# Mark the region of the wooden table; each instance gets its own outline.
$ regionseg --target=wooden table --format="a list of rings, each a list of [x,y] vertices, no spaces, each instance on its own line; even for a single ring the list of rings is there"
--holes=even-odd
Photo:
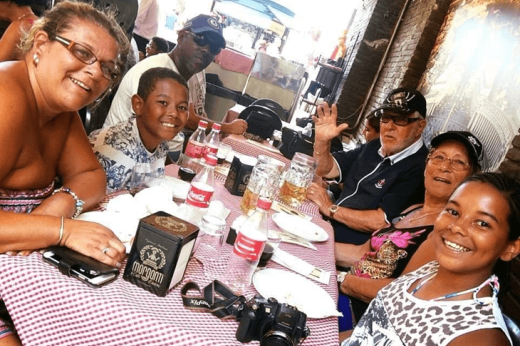
[[[195,312],[184,308],[179,290],[187,280],[193,280],[203,286],[210,282],[203,276],[203,265],[195,259],[190,260],[184,280],[165,297],[160,298],[123,280],[122,275],[114,282],[102,288],[94,289],[75,279],[64,276],[57,269],[42,261],[41,254],[34,253],[27,257],[0,255],[0,294],[14,322],[20,338],[24,346],[87,345],[139,346],[148,345],[243,345],[234,339],[238,323],[232,320],[220,320],[208,313]],[[330,236],[328,242],[316,243],[317,251],[286,243],[281,243],[281,248],[325,270],[335,273],[333,231],[330,225],[318,216],[317,207],[314,206],[312,221],[326,230]],[[337,317],[326,318],[307,321],[312,334],[303,344],[309,346],[338,346],[338,328]],[[214,199],[220,200],[231,212],[227,220],[227,226],[241,214],[239,207],[241,197],[230,195],[223,185],[225,179],[217,175]],[[318,283],[336,302],[338,297],[337,283],[333,274],[328,285]],[[176,176],[177,166],[168,166],[165,174]],[[257,293],[251,286],[245,294],[248,299]],[[225,243],[222,256],[230,253],[231,247]],[[284,268],[275,263],[270,262],[268,268]],[[313,205],[309,202],[302,211]]]

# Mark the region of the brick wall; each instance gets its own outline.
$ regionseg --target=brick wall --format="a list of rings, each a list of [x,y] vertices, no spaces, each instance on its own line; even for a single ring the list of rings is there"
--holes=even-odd
[[[347,42],[347,51],[345,57],[347,63],[346,70],[337,99],[339,117],[340,121],[349,123],[350,127],[354,130],[362,106],[367,96],[371,85],[375,77],[395,26],[401,9],[405,0],[388,1],[364,0],[361,8],[358,9],[355,20],[349,32]]]
[[[367,95],[374,80],[401,10],[405,5],[405,1],[378,1],[364,2],[365,10],[358,10],[358,14],[349,35],[346,58],[348,63],[337,101],[340,121],[350,123],[350,133],[358,132],[362,127],[362,120],[355,126],[365,99],[370,97],[363,116],[365,116],[380,103],[389,90],[401,86],[416,87],[426,67],[427,62],[451,0],[416,0],[410,1],[389,52],[383,68],[378,78],[371,95]]]
[[[386,95],[391,90],[398,87],[405,87],[416,88],[422,75],[426,68],[426,64],[433,48],[439,31],[449,7],[451,0],[417,0],[411,2],[407,9],[400,27],[398,31],[384,67],[379,77],[366,109],[365,116],[380,104]]]

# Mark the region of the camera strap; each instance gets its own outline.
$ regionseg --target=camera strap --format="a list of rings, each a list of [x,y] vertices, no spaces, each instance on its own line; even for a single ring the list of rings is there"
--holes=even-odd
[[[245,302],[245,296],[238,296],[226,286],[218,280],[215,280],[206,286],[202,293],[197,283],[189,281],[181,288],[181,294],[184,306],[188,309],[197,310],[208,312],[221,319],[225,319],[236,318],[238,311],[238,307]],[[191,290],[196,290],[199,294],[199,296],[190,295],[186,294]]]

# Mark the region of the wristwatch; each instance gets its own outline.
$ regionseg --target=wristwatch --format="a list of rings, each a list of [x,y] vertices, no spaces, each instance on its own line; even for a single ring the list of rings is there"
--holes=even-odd
[[[348,273],[346,272],[338,272],[337,275],[337,282],[341,284],[344,280],[347,274],[348,276]]]
[[[72,217],[73,219],[80,215],[83,209],[85,202],[78,197],[70,188],[63,187],[59,187],[61,188],[55,190],[52,194],[53,195],[59,192],[67,193],[71,195],[74,198],[75,202],[75,212],[73,216]]]
[[[334,204],[329,207],[329,216],[332,220],[333,219],[335,214],[338,210],[339,206]]]

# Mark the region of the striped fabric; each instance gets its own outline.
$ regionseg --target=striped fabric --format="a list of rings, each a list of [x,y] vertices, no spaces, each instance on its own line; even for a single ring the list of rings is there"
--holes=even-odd
[[[54,187],[54,180],[50,185],[44,188],[21,191],[14,190],[0,189],[0,209],[6,211],[10,211],[18,213],[30,213],[34,209],[41,204],[43,200],[52,194]]]

